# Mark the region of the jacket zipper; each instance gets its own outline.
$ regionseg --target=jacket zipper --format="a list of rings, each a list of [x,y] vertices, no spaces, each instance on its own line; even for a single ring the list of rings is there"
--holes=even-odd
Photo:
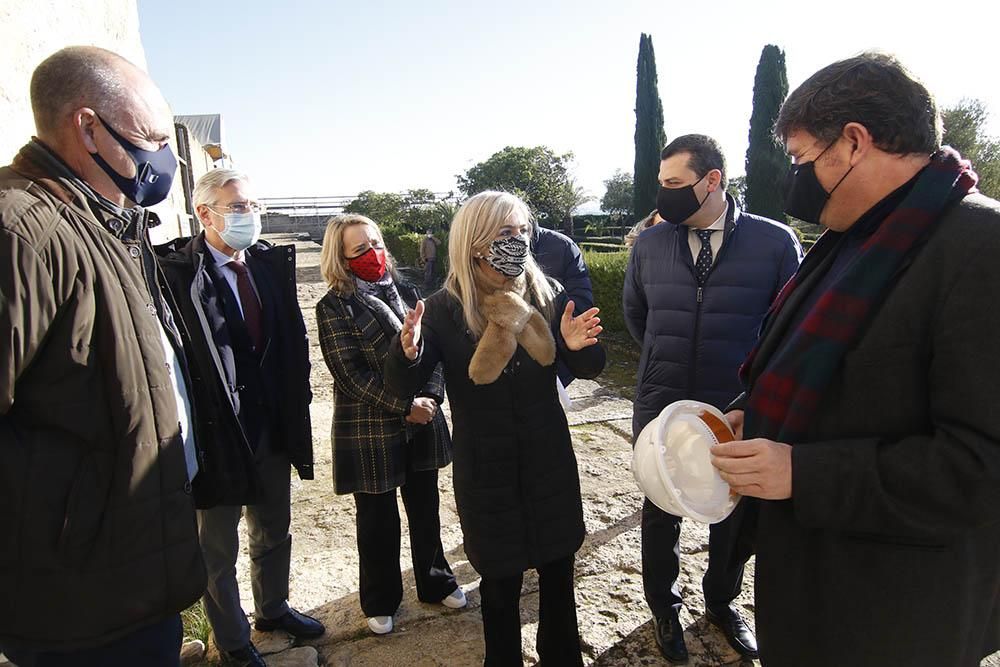
[[[724,251],[728,247],[731,235],[735,231],[735,227],[728,236],[724,236],[723,242],[706,276],[704,284],[697,287],[696,294],[696,303],[695,322],[691,348],[689,368],[689,377],[686,398],[693,399],[696,386],[698,363],[697,352],[700,334],[700,323],[705,286],[712,273],[721,260]],[[694,275],[694,268],[693,263],[690,267]]]

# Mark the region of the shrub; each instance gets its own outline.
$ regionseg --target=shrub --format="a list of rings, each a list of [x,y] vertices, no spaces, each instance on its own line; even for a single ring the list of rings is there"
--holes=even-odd
[[[607,242],[599,242],[581,241],[579,244],[580,250],[598,252],[619,252],[625,249],[625,247],[621,241],[611,243]]]
[[[386,225],[382,227],[382,231],[386,246],[400,268],[410,267],[415,268],[420,266],[419,258],[420,247],[424,234],[413,232],[408,232],[397,226]],[[447,235],[437,234],[436,237],[442,242],[438,245],[435,272],[439,279],[445,275],[447,264]],[[418,273],[422,276],[422,269],[418,269]]]
[[[628,251],[604,252],[596,252],[585,250],[584,257],[591,279],[595,305],[601,309],[600,317],[604,328],[607,333],[619,338],[623,337],[628,338],[628,333],[625,326],[622,305],[622,296],[625,272],[629,255]]]

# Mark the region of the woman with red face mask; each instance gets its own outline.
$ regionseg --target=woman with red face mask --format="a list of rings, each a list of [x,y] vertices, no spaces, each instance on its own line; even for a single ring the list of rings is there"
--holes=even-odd
[[[334,380],[334,410],[332,434],[334,485],[336,494],[354,494],[360,570],[360,602],[372,632],[383,635],[393,629],[393,616],[402,599],[403,591],[399,564],[401,531],[395,491],[399,487],[408,518],[414,575],[419,600],[452,608],[463,608],[467,602],[444,556],[440,538],[438,470],[451,462],[452,450],[448,427],[438,407],[444,401],[444,383],[440,367],[414,396],[397,396],[386,389],[381,375],[391,339],[398,333],[409,309],[419,298],[415,288],[399,280],[376,223],[361,215],[340,215],[328,221],[321,254],[321,272],[330,289],[316,307],[321,350]]]

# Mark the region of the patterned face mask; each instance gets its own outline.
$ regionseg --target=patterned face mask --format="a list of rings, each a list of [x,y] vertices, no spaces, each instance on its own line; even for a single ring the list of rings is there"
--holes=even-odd
[[[485,259],[495,270],[508,277],[513,278],[520,276],[524,271],[524,266],[528,258],[529,246],[527,238],[520,235],[497,238],[491,243],[489,252]]]

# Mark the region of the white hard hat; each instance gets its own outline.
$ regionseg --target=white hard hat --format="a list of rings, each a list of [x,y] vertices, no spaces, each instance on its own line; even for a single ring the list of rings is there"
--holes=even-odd
[[[723,480],[710,460],[710,449],[715,444],[733,440],[734,436],[722,413],[714,406],[696,401],[682,400],[669,405],[641,431],[634,448],[632,470],[639,487],[650,501],[667,513],[690,518],[705,523],[722,522],[733,510],[741,497],[731,493],[729,485]]]

